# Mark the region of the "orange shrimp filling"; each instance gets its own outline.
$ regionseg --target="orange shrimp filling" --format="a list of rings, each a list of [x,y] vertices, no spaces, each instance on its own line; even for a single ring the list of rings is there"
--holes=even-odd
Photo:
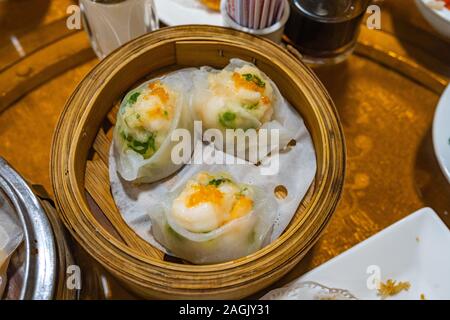
[[[239,218],[246,215],[247,214],[252,210],[253,206],[253,200],[247,197],[242,196],[237,199],[230,213],[230,218],[231,220]]]
[[[256,91],[262,94],[265,90],[265,88],[261,87],[260,87],[255,83],[254,82],[245,80],[239,73],[235,72],[234,71],[232,78],[237,89],[242,88],[252,91]],[[268,104],[270,103],[270,99],[266,96],[262,96],[261,101],[264,104]]]
[[[270,103],[270,99],[266,96],[264,96],[261,98],[261,102],[264,104],[268,104]]]
[[[152,90],[156,88],[161,86],[161,82],[160,81],[156,81],[148,84],[148,88]]]
[[[189,196],[186,201],[186,207],[193,207],[198,205],[202,203],[209,202],[215,204],[221,204],[223,197],[223,193],[214,186],[208,185],[197,185],[193,187],[197,190]]]
[[[159,81],[149,83],[148,88],[152,91],[148,94],[151,96],[156,96],[160,99],[162,103],[166,103],[169,99],[169,96],[167,92],[161,85]]]
[[[148,111],[148,113],[147,113],[150,118],[160,118],[167,117],[168,115],[166,110],[166,114],[164,111],[161,107],[162,106],[158,106]]]
[[[161,87],[155,88],[157,89],[152,90],[151,95],[158,96],[162,103],[166,103],[168,101],[169,97],[169,96],[165,89]]]
[[[234,82],[236,88],[244,88],[248,90],[255,91],[262,93],[264,92],[265,88],[261,87],[260,87],[255,83],[254,82],[245,80],[242,76],[242,75],[236,72],[234,72],[232,78]]]

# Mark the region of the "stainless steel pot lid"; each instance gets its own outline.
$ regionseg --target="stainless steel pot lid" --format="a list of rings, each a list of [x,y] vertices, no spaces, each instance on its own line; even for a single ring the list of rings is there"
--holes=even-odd
[[[49,300],[54,297],[57,284],[57,250],[51,225],[38,199],[24,180],[4,159],[0,157],[0,201],[7,201],[19,219],[23,229],[24,234],[23,255],[23,265],[20,270],[21,276],[21,283],[17,299]]]

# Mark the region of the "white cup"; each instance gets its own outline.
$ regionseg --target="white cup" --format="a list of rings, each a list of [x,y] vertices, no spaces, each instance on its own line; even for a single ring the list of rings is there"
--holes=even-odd
[[[229,15],[226,9],[226,5],[227,1],[223,0],[221,3],[221,13],[223,20],[225,26],[241,31],[251,34],[263,37],[271,40],[277,43],[281,43],[282,37],[284,32],[284,28],[290,14],[290,6],[288,0],[285,0],[284,11],[280,21],[277,22],[271,26],[263,29],[253,29],[241,26],[232,19]]]

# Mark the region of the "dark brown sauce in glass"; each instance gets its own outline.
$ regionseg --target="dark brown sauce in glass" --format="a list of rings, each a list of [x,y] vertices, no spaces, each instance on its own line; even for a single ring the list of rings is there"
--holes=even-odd
[[[370,0],[291,0],[291,15],[286,25],[285,32],[286,36],[302,54],[314,57],[330,57],[337,56],[352,48],[356,42],[359,32],[359,26]]]

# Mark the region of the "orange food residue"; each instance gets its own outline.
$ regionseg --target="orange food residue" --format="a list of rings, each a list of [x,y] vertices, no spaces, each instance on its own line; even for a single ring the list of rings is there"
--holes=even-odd
[[[389,279],[385,282],[387,283],[380,282],[380,284],[378,290],[378,294],[382,299],[387,298],[387,297],[396,295],[402,291],[407,291],[411,288],[409,287],[411,286],[409,282],[398,282],[394,280],[390,279]]]
[[[210,9],[217,11],[220,11],[220,0],[201,0],[202,3]]]

